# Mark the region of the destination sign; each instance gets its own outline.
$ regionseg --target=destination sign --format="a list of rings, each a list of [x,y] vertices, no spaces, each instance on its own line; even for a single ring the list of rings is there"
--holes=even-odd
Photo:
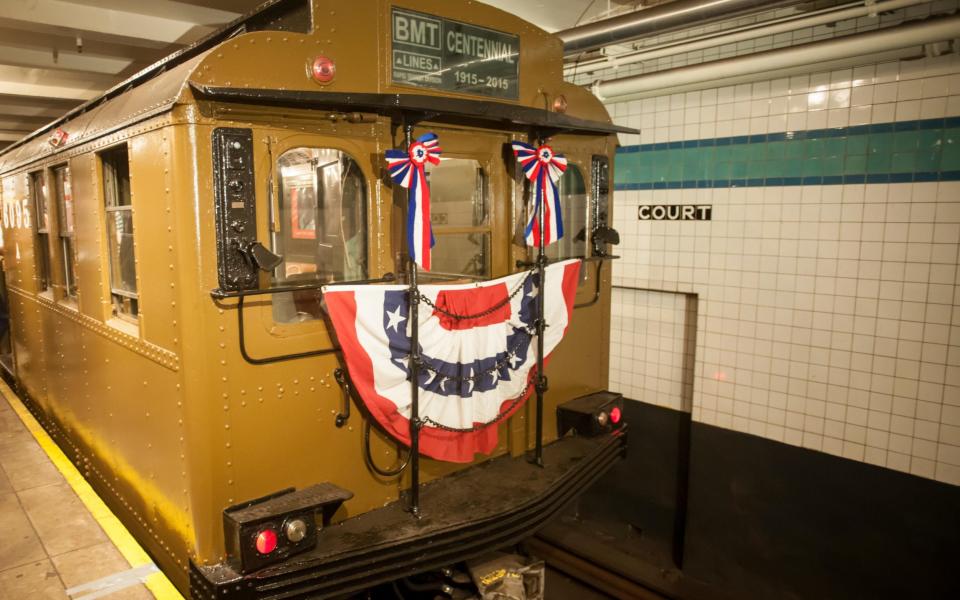
[[[519,98],[519,36],[509,34],[448,19],[393,7],[391,15],[392,23],[392,79],[394,83],[515,100]]]

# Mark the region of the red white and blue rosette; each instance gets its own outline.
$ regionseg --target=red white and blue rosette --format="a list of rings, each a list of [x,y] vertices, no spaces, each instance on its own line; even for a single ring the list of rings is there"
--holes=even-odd
[[[408,246],[410,258],[424,270],[429,271],[431,267],[431,249],[435,242],[430,219],[430,191],[425,172],[426,163],[439,164],[441,152],[437,136],[433,133],[428,133],[421,136],[410,145],[407,151],[391,149],[386,151],[385,155],[389,173],[393,181],[409,190],[407,221]]]
[[[525,228],[524,234],[526,245],[536,247],[549,245],[564,236],[558,185],[557,184],[567,167],[567,159],[562,155],[556,154],[550,146],[544,144],[538,148],[516,140],[512,145],[512,149],[526,177],[534,183],[533,209],[531,217]],[[543,232],[540,231],[540,211],[543,211]]]

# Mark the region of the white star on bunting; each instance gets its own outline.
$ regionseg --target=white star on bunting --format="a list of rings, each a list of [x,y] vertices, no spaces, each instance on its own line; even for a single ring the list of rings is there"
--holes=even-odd
[[[389,319],[387,326],[388,329],[392,329],[396,332],[398,332],[398,326],[402,323],[407,320],[407,317],[400,315],[400,307],[399,304],[394,312],[386,311]]]

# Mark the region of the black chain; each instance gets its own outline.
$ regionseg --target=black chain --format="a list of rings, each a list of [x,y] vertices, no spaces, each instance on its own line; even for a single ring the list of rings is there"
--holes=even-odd
[[[441,424],[428,417],[421,418],[421,424],[425,425],[429,425],[441,430],[458,433],[469,433],[482,430],[501,421],[514,410],[525,397],[530,390],[536,377],[529,377],[527,384],[523,390],[511,403],[507,408],[498,414],[495,418],[488,422],[475,425],[469,428],[456,428]]]
[[[491,314],[510,303],[513,299],[523,288],[528,280],[536,271],[536,269],[531,269],[515,289],[511,293],[507,298],[493,306],[479,313],[472,315],[461,315],[450,312],[438,306],[428,298],[422,294],[418,294],[419,300],[436,311],[450,318],[457,320],[477,319]]]
[[[519,395],[501,412],[493,420],[467,428],[456,428],[441,424],[429,417],[421,418],[421,425],[429,425],[441,430],[458,433],[469,433],[482,430],[501,421],[516,408],[529,392],[536,378],[528,376],[528,382]],[[450,318],[457,320],[477,319],[492,314],[511,302],[524,287],[526,283],[537,270],[532,268],[508,297],[483,311],[472,315],[462,315],[450,312],[438,306],[423,294],[417,294],[417,298],[432,309]],[[455,381],[459,383],[470,381],[475,382],[505,367],[514,356],[523,340],[521,338],[516,347],[508,351],[504,359],[496,363],[492,368],[468,377],[461,376],[451,377],[443,375],[440,371],[425,363],[421,363],[422,367],[444,378],[445,381]],[[526,332],[531,335],[535,334],[527,327]]]

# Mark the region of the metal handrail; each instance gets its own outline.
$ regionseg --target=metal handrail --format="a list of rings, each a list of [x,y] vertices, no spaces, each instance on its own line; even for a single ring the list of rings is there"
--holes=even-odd
[[[601,273],[604,260],[611,260],[620,258],[619,256],[613,255],[599,255],[587,257],[573,257],[549,260],[547,264],[553,264],[565,260],[578,259],[586,263],[595,262],[599,263],[596,274],[596,286],[593,298],[588,301],[573,305],[574,309],[590,307],[598,302],[600,298],[602,289],[601,286]],[[535,266],[536,262],[529,262],[517,260],[515,265],[519,268]]]
[[[215,299],[238,298],[250,296],[266,295],[319,289],[326,286],[353,285],[359,285],[377,283],[387,283],[396,281],[396,277],[391,271],[379,278],[364,279],[334,282],[318,282],[306,284],[273,287],[264,289],[248,290],[225,290],[218,288],[211,290],[210,295]]]
[[[295,286],[285,286],[259,290],[226,291],[219,289],[211,291],[211,295],[214,299],[237,298],[237,312],[239,347],[241,355],[246,362],[253,365],[260,365],[315,356],[337,353],[341,349],[338,346],[317,350],[279,355],[261,358],[252,357],[247,350],[245,340],[245,324],[243,312],[244,301],[246,297],[318,289],[328,286],[393,282],[396,278],[392,273],[388,273],[380,278],[328,283],[318,283]]]
[[[574,304],[573,309],[591,307],[599,301],[601,294],[601,288],[602,280],[601,276],[603,264],[603,258],[611,258],[609,257],[604,257],[600,259],[596,272],[596,284],[594,296],[591,300],[578,304]]]
[[[548,265],[570,260],[580,260],[586,263],[596,262],[600,262],[607,260],[619,259],[621,256],[613,255],[598,255],[589,257],[583,256],[577,256],[554,259],[547,260],[546,264]],[[515,264],[517,268],[529,268],[537,265],[536,261],[527,261],[517,260]]]

